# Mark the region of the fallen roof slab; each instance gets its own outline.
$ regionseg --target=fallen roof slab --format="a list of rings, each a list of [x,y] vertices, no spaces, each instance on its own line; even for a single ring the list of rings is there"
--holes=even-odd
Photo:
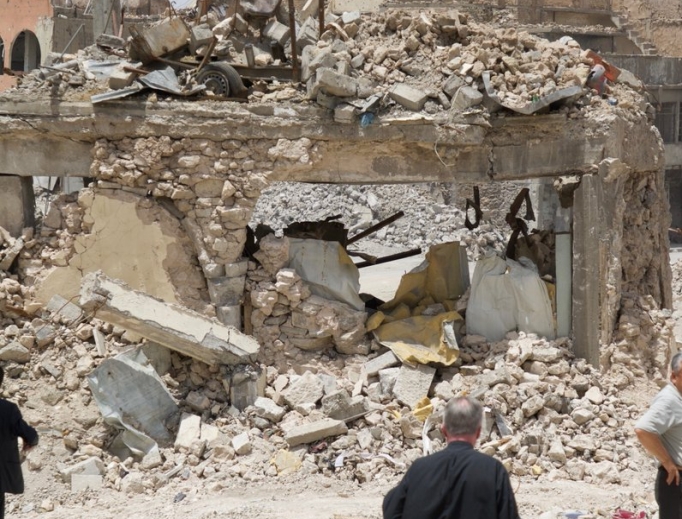
[[[185,355],[195,358],[209,364],[238,364],[252,362],[259,350],[259,343],[252,337],[241,332],[233,327],[224,325],[185,308],[164,302],[148,295],[131,289],[122,282],[110,279],[100,271],[89,274],[83,278],[80,294],[80,305],[85,309],[94,313],[95,317],[132,331],[146,338]]]

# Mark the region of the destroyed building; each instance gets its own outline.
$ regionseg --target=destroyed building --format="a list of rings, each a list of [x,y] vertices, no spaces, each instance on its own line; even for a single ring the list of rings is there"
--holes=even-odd
[[[28,74],[0,98],[1,309],[5,325],[0,358],[10,364],[14,379],[39,378],[49,387],[77,389],[83,379],[109,425],[125,431],[117,442],[103,437],[97,417],[87,423],[98,432],[59,437],[84,465],[62,471],[65,480],[91,469],[114,489],[137,493],[149,492],[180,472],[210,480],[253,452],[272,454],[276,461],[258,460],[259,474],[269,476],[293,470],[331,471],[323,458],[336,457],[338,474],[364,483],[377,474],[389,477],[427,449],[428,439],[440,440],[423,421],[440,404],[461,391],[475,394],[489,406],[484,451],[501,456],[514,475],[534,477],[560,470],[568,479],[615,480],[619,470],[634,469],[616,431],[627,404],[614,396],[641,376],[662,380],[674,341],[668,320],[672,303],[664,149],[645,96],[615,77],[604,97],[585,84],[598,56],[571,39],[549,42],[522,30],[493,28],[457,11],[327,12],[321,32],[315,9],[299,21],[301,39],[277,15],[252,23],[237,12],[227,25],[210,13],[186,24],[177,14],[141,31],[181,24],[187,29],[194,67],[213,65],[228,57],[239,77],[214,66],[216,86],[180,70],[129,54],[131,47],[91,47]],[[275,181],[343,184],[460,183],[476,186],[543,179],[542,202],[532,211],[524,190],[509,210],[504,257],[481,258],[470,280],[467,251],[456,241],[430,247],[424,267],[405,276],[393,300],[371,303],[361,294],[348,243],[362,233],[320,236],[333,220],[295,231],[249,228],[259,195]],[[136,413],[107,414],[107,386],[124,380],[146,385],[159,403],[159,421],[149,424]],[[157,476],[154,484],[101,466],[105,448],[123,462],[130,456]],[[82,186],[35,200],[32,176],[82,180]],[[355,445],[389,455],[344,465],[343,452]],[[473,190],[466,222],[474,234],[486,208]],[[139,352],[123,351],[138,344],[155,369],[139,367]],[[180,409],[186,413],[175,426],[155,428]],[[67,370],[54,366],[60,350],[65,350]],[[533,217],[545,232],[528,232]],[[604,434],[598,443],[590,436],[596,429]],[[104,74],[93,62],[110,66]]]

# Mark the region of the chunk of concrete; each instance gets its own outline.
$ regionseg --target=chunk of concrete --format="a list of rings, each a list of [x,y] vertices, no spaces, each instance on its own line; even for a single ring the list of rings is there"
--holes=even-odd
[[[322,410],[328,417],[339,420],[345,420],[360,415],[366,411],[365,403],[365,399],[362,395],[358,395],[352,398],[344,388],[330,393],[322,398]]]
[[[257,398],[264,395],[266,383],[266,374],[264,370],[248,365],[237,367],[230,376],[229,387],[230,401],[233,407],[241,411],[250,405],[254,404]]]
[[[416,111],[420,111],[424,106],[428,97],[424,91],[409,86],[404,84],[396,84],[389,92],[389,96],[398,103],[409,110]]]
[[[252,445],[249,437],[248,432],[244,432],[232,438],[232,446],[238,455],[244,455],[249,454],[252,450]]]
[[[263,35],[271,40],[276,42],[283,46],[284,46],[290,38],[290,30],[288,26],[283,24],[279,22],[273,18],[268,23],[263,30]]]
[[[285,433],[285,439],[291,448],[298,445],[310,443],[327,437],[340,435],[348,433],[348,429],[346,425],[343,421],[331,419],[330,418],[294,427]]]
[[[480,104],[483,102],[483,94],[476,89],[468,86],[465,86],[458,89],[452,100],[452,109],[454,110],[461,111]]]
[[[278,405],[272,400],[270,398],[258,397],[253,405],[255,409],[255,414],[272,422],[276,423],[280,421],[286,413],[286,409]]]
[[[212,30],[207,23],[192,27],[190,34],[190,53],[195,54],[201,47],[210,45],[214,37]]]
[[[108,79],[108,85],[111,90],[119,90],[131,86],[136,77],[136,73],[124,70],[122,65],[113,70]]]
[[[188,405],[195,411],[200,413],[206,410],[210,407],[211,403],[209,398],[205,395],[197,391],[191,391],[187,396],[185,400]]]
[[[428,394],[432,381],[435,375],[436,369],[425,365],[417,365],[415,368],[407,364],[403,364],[398,375],[393,391],[394,396],[402,403],[412,408]]]
[[[364,370],[367,375],[370,376],[376,375],[381,370],[398,365],[400,361],[390,349],[387,352],[369,361],[364,364]]]
[[[63,481],[68,484],[72,479],[72,475],[93,475],[100,476],[105,473],[105,469],[104,464],[100,458],[95,457],[91,457],[72,466],[64,468],[59,471]]]
[[[301,56],[301,81],[305,82],[320,68],[333,68],[337,60],[333,55],[331,47],[319,48],[315,46],[308,46],[303,49]]]
[[[80,306],[87,311],[94,311],[99,319],[124,328],[181,353],[209,364],[235,364],[246,363],[254,360],[259,350],[259,343],[252,337],[244,334],[235,328],[224,325],[185,308],[166,303],[143,293],[132,290],[121,282],[112,280],[98,271],[84,277],[81,287]]]
[[[293,408],[300,405],[311,404],[315,404],[323,397],[324,391],[324,385],[320,378],[309,371],[307,371],[289,386],[282,394],[286,403]]]
[[[458,76],[454,74],[448,78],[443,85],[442,89],[448,97],[452,98],[455,94],[459,88],[463,87],[466,84],[465,81]]]
[[[103,486],[103,477],[100,475],[73,474],[71,478],[71,492],[81,492],[87,490],[100,490]]]
[[[358,85],[357,80],[349,76],[344,75],[327,68],[320,68],[316,71],[315,82],[313,89],[315,92],[320,89],[329,95],[341,97],[353,97],[357,95]]]
[[[175,450],[189,450],[194,442],[200,438],[201,426],[201,416],[183,413],[174,445]]]

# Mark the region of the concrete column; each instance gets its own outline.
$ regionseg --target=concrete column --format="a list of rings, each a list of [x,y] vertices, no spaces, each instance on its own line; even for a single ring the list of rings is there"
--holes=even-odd
[[[600,180],[597,175],[584,175],[579,186],[574,193],[573,220],[573,240],[572,323],[574,350],[576,357],[585,359],[595,367],[599,366],[600,297],[600,272],[599,209],[601,205],[602,194]]]
[[[4,175],[0,174],[0,225],[9,232],[12,236],[17,237],[21,235],[23,228],[33,226],[35,222],[34,218],[35,210],[35,202],[31,177],[22,177],[11,175]]]

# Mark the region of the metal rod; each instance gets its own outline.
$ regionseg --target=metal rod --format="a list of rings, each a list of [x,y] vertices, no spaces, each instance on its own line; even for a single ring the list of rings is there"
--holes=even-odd
[[[415,248],[417,249],[413,249],[399,253],[379,258],[373,263],[368,262],[366,261],[357,263],[356,265],[357,269],[389,262],[414,256],[418,255],[422,252],[420,248]]]
[[[325,23],[325,0],[318,0],[319,4],[318,10],[319,32],[319,38],[321,39],[324,31]]]
[[[294,81],[300,82],[300,75],[298,62],[296,32],[295,11],[294,0],[288,0],[289,14],[289,23],[291,43],[291,55]]]
[[[71,38],[64,49],[60,56],[60,61],[62,60],[64,55],[65,55],[71,44],[72,44],[76,37],[84,27],[85,24],[81,24],[80,26]]]
[[[399,211],[399,212],[372,226],[356,235],[352,237],[348,240],[347,245],[350,245],[370,235],[388,225],[389,225],[405,215],[403,211]]]

